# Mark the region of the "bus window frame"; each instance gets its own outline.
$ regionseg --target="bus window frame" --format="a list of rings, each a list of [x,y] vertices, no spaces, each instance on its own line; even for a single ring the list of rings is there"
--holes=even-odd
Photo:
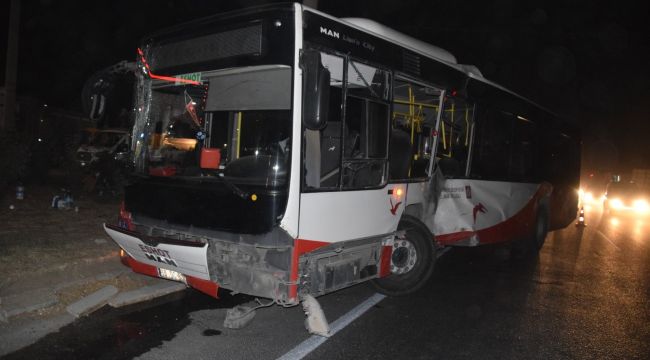
[[[450,96],[450,98],[456,99],[462,101],[466,104],[466,108],[472,108],[472,113],[470,118],[465,120],[469,121],[470,128],[465,131],[469,131],[468,138],[469,144],[468,142],[467,153],[465,159],[465,166],[463,170],[463,174],[461,176],[449,177],[449,179],[473,179],[470,175],[472,159],[473,159],[473,151],[475,144],[475,134],[477,114],[477,110],[479,107],[479,103],[470,98],[459,96]],[[444,101],[447,97],[446,96],[441,98],[443,100],[441,106],[439,126],[443,126],[442,118],[442,114],[445,110],[443,105],[446,105]],[[440,128],[437,128],[438,136],[435,137],[440,139]],[[436,141],[436,152],[438,150]]]
[[[303,141],[301,148],[301,163],[300,167],[301,175],[301,192],[308,193],[347,191],[372,190],[385,188],[391,182],[388,175],[388,167],[390,147],[390,131],[391,127],[390,118],[392,111],[393,91],[394,81],[396,74],[394,70],[380,64],[374,63],[365,59],[361,59],[339,51],[315,43],[305,42],[303,49],[313,50],[339,57],[343,59],[343,74],[341,112],[342,127],[341,134],[341,154],[339,158],[339,176],[338,186],[334,187],[320,188],[308,188],[306,184],[304,158],[304,135],[307,128],[301,124],[301,130]],[[373,186],[347,187],[343,185],[343,175],[344,169],[343,165],[345,161],[344,154],[346,150],[345,145],[345,141],[343,129],[347,122],[348,73],[349,61],[353,61],[364,65],[373,67],[389,74],[390,78],[388,82],[389,89],[387,99],[383,99],[378,97],[370,97],[355,95],[350,96],[367,101],[379,103],[387,106],[388,110],[386,122],[387,137],[385,146],[386,154],[384,158],[376,158],[348,159],[348,162],[362,162],[365,160],[368,164],[379,161],[384,161],[384,171],[383,180],[379,185]],[[301,91],[300,97],[305,96]]]

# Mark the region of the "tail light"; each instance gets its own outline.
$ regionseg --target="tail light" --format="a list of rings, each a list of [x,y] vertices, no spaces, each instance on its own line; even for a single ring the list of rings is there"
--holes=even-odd
[[[130,256],[126,253],[124,249],[120,249],[119,256],[120,256],[120,260],[122,264],[128,267],[130,267],[128,260]]]

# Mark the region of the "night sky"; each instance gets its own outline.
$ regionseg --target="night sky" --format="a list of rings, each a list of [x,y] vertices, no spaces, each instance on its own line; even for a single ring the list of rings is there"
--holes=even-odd
[[[520,1],[514,0],[454,1],[376,0],[372,1],[320,0],[320,10],[339,17],[367,17],[446,49],[455,55],[459,62],[476,65],[487,78],[503,85],[575,121],[583,130],[586,167],[623,169],[629,167],[650,167],[650,66],[650,1]],[[166,1],[82,1],[24,0],[22,4],[18,87],[19,95],[34,97],[60,108],[81,111],[80,94],[84,81],[95,71],[124,59],[133,60],[139,39],[151,31],[211,14],[268,2],[251,0],[211,1],[170,0]],[[9,1],[0,3],[0,66],[0,83],[4,83],[4,69]]]

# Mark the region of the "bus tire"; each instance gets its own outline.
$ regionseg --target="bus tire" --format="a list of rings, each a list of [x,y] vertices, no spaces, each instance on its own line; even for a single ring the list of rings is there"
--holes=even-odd
[[[404,215],[398,225],[398,231],[405,230],[403,237],[396,237],[391,258],[391,270],[392,274],[386,277],[372,280],[372,283],[379,292],[391,296],[401,296],[410,294],[418,290],[423,287],[432,275],[436,258],[436,251],[433,240],[433,237],[425,225],[416,218],[408,215]]]
[[[530,248],[534,253],[538,253],[544,245],[546,237],[548,233],[549,225],[549,213],[547,207],[544,203],[540,203],[538,207],[535,225],[532,235],[530,239]]]
[[[517,259],[523,259],[536,256],[544,245],[545,239],[548,232],[549,220],[549,215],[547,207],[544,203],[539,203],[537,210],[534,225],[529,235],[519,240],[515,241],[512,245],[512,252],[516,260]]]

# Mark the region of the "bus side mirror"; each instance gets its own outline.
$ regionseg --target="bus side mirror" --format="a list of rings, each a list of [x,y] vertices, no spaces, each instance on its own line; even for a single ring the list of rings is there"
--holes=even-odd
[[[301,67],[303,71],[303,83],[302,118],[303,123],[306,128],[312,130],[319,130],[324,128],[327,123],[329,104],[330,76],[329,70],[322,65],[320,52],[313,50],[306,50],[302,53],[301,60]]]

